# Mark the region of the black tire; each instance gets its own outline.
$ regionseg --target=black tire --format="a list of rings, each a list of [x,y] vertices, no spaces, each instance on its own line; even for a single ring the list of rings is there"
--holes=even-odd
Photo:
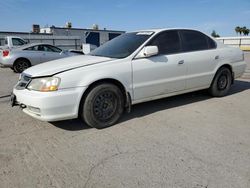
[[[18,60],[14,63],[13,68],[14,72],[18,73],[22,73],[25,69],[29,68],[31,65],[29,61],[25,59],[20,59]]]
[[[80,107],[80,114],[82,119],[90,126],[99,129],[105,128],[111,126],[117,122],[121,116],[123,112],[124,108],[124,99],[121,90],[115,85],[108,83],[104,83],[98,85],[91,89],[82,103]]]
[[[217,72],[209,89],[209,92],[212,96],[217,97],[222,97],[226,95],[230,89],[232,82],[232,74],[230,70],[226,67],[221,67]]]

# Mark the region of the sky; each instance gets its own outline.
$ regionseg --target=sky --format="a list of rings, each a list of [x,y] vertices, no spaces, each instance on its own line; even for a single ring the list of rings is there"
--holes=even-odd
[[[236,36],[234,29],[237,26],[245,26],[250,28],[250,0],[175,0],[173,1],[167,0],[83,0],[0,0],[0,31],[31,31],[32,24],[39,24],[41,27],[54,25],[62,28],[68,21],[72,22],[72,27],[83,28],[91,28],[93,24],[98,24],[100,29],[106,28],[112,30],[120,30],[129,31],[154,28],[172,28],[177,27],[198,29],[209,34],[214,30],[221,36]]]

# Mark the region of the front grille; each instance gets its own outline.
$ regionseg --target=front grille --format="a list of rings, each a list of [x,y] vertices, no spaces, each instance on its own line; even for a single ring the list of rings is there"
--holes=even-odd
[[[18,90],[21,90],[26,88],[30,82],[31,80],[31,76],[26,74],[22,73],[18,82],[16,86],[14,87]]]

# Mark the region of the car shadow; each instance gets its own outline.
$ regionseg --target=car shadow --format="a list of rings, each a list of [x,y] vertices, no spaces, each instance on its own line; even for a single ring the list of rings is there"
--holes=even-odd
[[[71,120],[67,120],[54,122],[50,122],[50,124],[54,125],[55,127],[69,131],[77,131],[84,130],[92,128],[88,126],[83,122],[79,119],[73,119]]]
[[[231,88],[228,94],[228,96],[231,95],[239,93],[244,91],[250,89],[250,80],[235,80],[234,83]]]
[[[208,94],[207,90],[200,90],[202,91],[191,92],[193,93],[184,94],[180,95],[152,101],[138,104],[133,106],[132,109],[131,113],[125,114],[123,114],[123,115],[119,122],[125,122],[132,119],[142,117],[160,111],[174,108],[183,106],[201,101],[204,101],[213,98]],[[59,128],[70,131],[78,131],[87,129],[91,129],[87,125],[80,120],[78,119],[74,119],[76,120],[70,120],[55,122],[51,122],[51,124]],[[242,80],[235,80],[234,84],[231,88],[230,91],[227,96],[233,95],[244,91],[250,89],[250,82]]]

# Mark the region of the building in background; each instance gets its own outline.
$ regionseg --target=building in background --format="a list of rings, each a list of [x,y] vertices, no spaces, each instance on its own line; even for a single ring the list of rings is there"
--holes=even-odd
[[[82,48],[82,44],[89,44],[97,47],[114,38],[126,32],[123,31],[109,30],[104,29],[102,30],[98,30],[98,25],[93,26],[94,29],[72,28],[72,24],[70,22],[66,22],[68,27],[55,27],[55,26],[40,28],[40,26],[36,24],[32,25],[32,32],[22,32],[0,31],[0,46],[4,44],[4,38],[7,36],[17,36],[22,38],[31,43],[48,43],[59,47],[63,49],[76,49],[78,50]]]
[[[238,36],[236,37],[225,37],[215,38],[218,40],[227,45],[233,46],[234,47],[238,47],[242,49],[240,50],[249,51],[250,51],[250,36]]]
[[[32,33],[40,33],[40,25],[36,24],[33,24],[32,27]]]
[[[123,31],[108,30],[104,29],[105,30],[90,29],[72,28],[60,27],[50,26],[52,27],[41,28],[39,33],[50,34],[57,36],[79,36],[81,39],[83,44],[84,43],[91,44],[97,46],[97,47],[114,38],[125,32]]]

